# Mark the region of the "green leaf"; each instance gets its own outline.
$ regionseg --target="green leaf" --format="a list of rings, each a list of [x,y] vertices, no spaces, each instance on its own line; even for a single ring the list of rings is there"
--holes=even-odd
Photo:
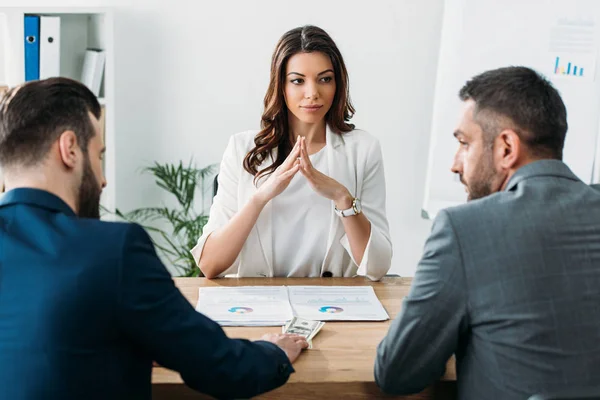
[[[205,196],[212,193],[212,185],[217,168],[216,164],[209,165],[203,168],[197,168],[192,159],[185,165],[181,160],[176,164],[155,162],[141,171],[145,173],[153,174],[157,186],[171,195],[177,200],[178,208],[172,208],[161,206],[138,208],[128,212],[123,212],[117,208],[114,212],[102,207],[103,212],[113,214],[125,221],[138,223],[149,232],[156,248],[182,276],[203,276],[189,250],[194,246],[201,235],[208,220],[208,210],[202,209],[205,205]],[[195,209],[197,192],[201,195],[200,210]],[[165,230],[157,227],[160,222],[162,227],[166,224],[170,228]]]

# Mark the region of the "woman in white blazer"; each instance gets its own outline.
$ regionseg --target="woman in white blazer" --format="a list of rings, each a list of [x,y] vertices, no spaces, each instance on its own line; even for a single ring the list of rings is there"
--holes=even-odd
[[[354,112],[349,96],[347,71],[339,50],[327,33],[318,27],[304,26],[290,31],[282,36],[273,54],[269,87],[265,97],[261,130],[244,132],[232,136],[223,157],[218,178],[218,191],[211,207],[209,219],[197,244],[191,251],[202,272],[209,278],[233,274],[240,277],[315,277],[322,276],[351,277],[360,274],[376,281],[386,274],[391,265],[392,249],[385,209],[386,190],[381,149],[376,138],[348,123]]]

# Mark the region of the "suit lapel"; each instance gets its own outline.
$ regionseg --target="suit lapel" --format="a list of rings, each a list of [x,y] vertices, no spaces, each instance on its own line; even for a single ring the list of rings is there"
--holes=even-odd
[[[273,247],[272,224],[272,203],[270,200],[263,209],[256,222],[255,226],[263,255],[270,272],[270,276],[273,276]],[[274,161],[274,153],[263,162],[263,165],[271,165]],[[262,179],[257,183],[259,188],[267,179]]]
[[[354,196],[356,192],[356,178],[352,175],[355,175],[356,171],[351,159],[349,159],[344,139],[341,135],[335,133],[327,126],[326,136],[327,150],[328,176],[345,186]],[[344,230],[343,225],[338,216],[334,213],[335,202],[331,200],[331,216],[327,247],[327,251],[323,261],[322,268],[329,263],[329,259],[331,255],[331,248],[335,239],[343,236]]]

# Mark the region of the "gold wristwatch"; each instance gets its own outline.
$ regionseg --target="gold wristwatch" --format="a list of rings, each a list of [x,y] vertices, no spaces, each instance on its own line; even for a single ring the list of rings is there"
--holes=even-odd
[[[362,211],[360,199],[356,198],[353,198],[352,204],[351,208],[344,210],[339,210],[335,205],[334,210],[337,215],[341,217],[346,217],[360,214]]]

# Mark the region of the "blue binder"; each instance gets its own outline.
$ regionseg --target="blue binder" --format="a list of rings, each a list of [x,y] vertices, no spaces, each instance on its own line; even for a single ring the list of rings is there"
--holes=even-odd
[[[40,21],[39,16],[30,16],[28,15],[24,17],[24,29],[25,63],[25,81],[38,80],[40,70],[39,66],[40,54],[39,36],[40,30]]]

